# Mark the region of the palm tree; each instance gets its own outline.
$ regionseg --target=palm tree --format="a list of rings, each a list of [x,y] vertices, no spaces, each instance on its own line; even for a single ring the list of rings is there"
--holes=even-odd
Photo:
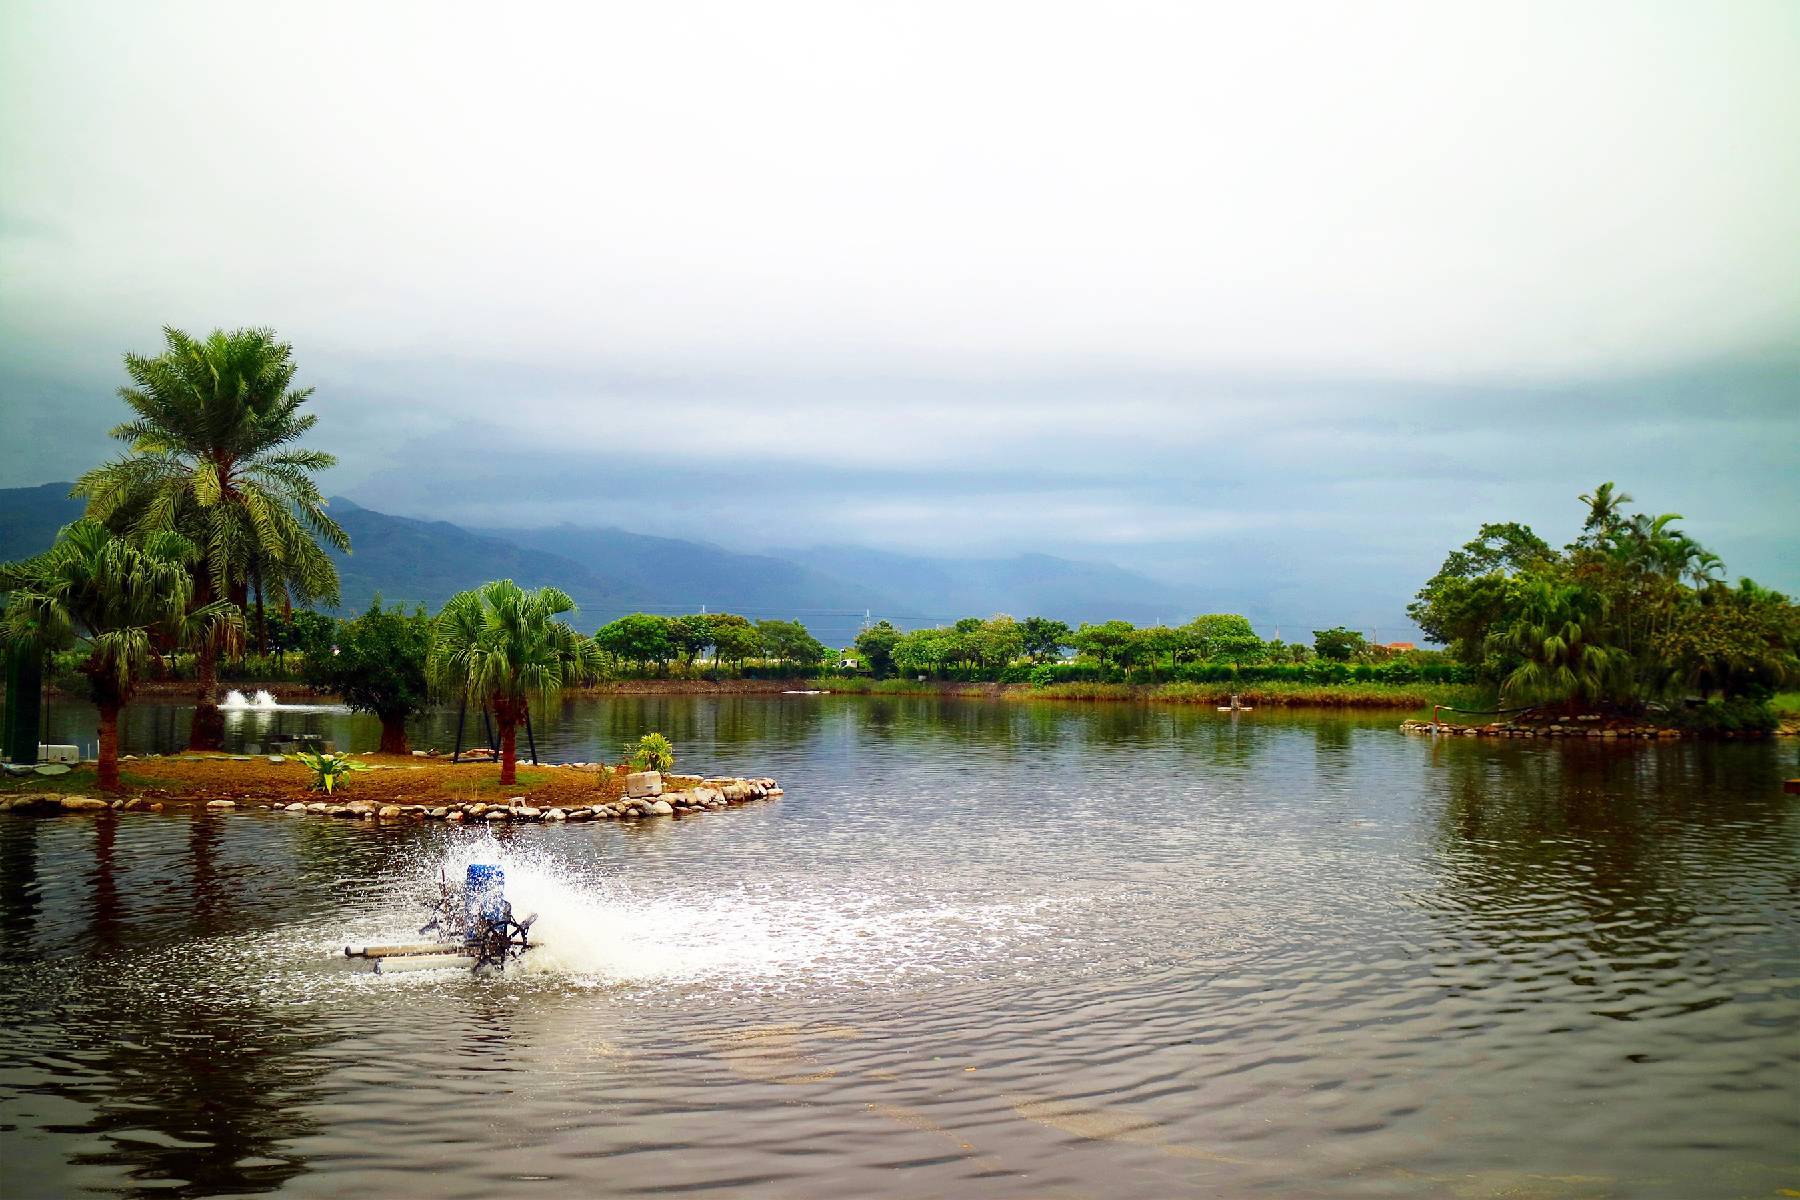
[[[1532,702],[1590,701],[1605,699],[1615,694],[1630,665],[1628,655],[1608,642],[1604,629],[1605,605],[1598,594],[1578,585],[1533,578],[1522,585],[1514,620],[1495,635],[1500,651],[1524,660],[1502,682],[1502,693],[1508,700],[1521,699]]]
[[[594,642],[557,618],[577,611],[569,595],[551,586],[528,592],[510,580],[499,580],[456,595],[447,602],[435,620],[428,659],[430,676],[441,691],[475,697],[492,706],[501,734],[501,784],[516,782],[516,728],[525,716],[530,696],[551,697],[565,688],[599,674],[600,653]]]
[[[291,445],[315,425],[317,416],[299,413],[313,389],[291,387],[296,369],[290,347],[265,328],[214,332],[201,341],[173,328],[164,328],[166,350],[155,358],[128,354],[124,363],[134,385],[119,391],[136,416],[111,432],[131,447],[124,457],[82,475],[72,494],[88,498],[87,516],[121,532],[177,531],[202,550],[194,566],[193,603],[201,608],[219,598],[249,608],[252,590],[260,624],[265,597],[336,604],[339,577],[320,541],[347,552],[349,537],[325,512],[326,503],[311,476],[336,464],[332,455]],[[229,644],[209,637],[197,646],[198,688],[190,744],[198,749],[222,745],[223,720],[216,705],[218,657]]]
[[[9,593],[4,630],[12,653],[41,653],[80,644],[88,651],[82,666],[99,712],[99,786],[105,791],[119,790],[117,733],[119,712],[131,699],[137,682],[153,655],[153,638],[171,638],[177,645],[238,621],[237,609],[223,600],[194,608],[192,563],[197,549],[178,534],[158,531],[138,540],[117,536],[96,521],[81,520],[63,529],[51,549],[29,560],[0,567],[0,587]]]

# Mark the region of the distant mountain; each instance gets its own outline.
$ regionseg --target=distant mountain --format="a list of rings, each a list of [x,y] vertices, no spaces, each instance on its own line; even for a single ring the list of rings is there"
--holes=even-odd
[[[59,529],[81,517],[85,511],[85,501],[68,497],[72,483],[58,482],[30,488],[0,489],[0,561],[15,561],[37,554],[50,546]]]
[[[1192,597],[1165,584],[1115,566],[1030,554],[1004,558],[958,559],[910,556],[844,545],[746,555],[703,543],[568,525],[529,530],[480,530],[384,514],[336,496],[329,511],[352,537],[353,554],[332,553],[340,573],[344,612],[361,611],[378,591],[386,600],[437,608],[454,593],[491,579],[509,577],[526,586],[556,585],[569,592],[581,608],[580,626],[589,630],[628,612],[734,611],[748,616],[800,619],[827,645],[844,645],[853,639],[865,613],[909,627],[1001,612],[1055,617],[1074,623],[1120,617],[1142,623],[1190,614]],[[0,489],[0,561],[26,557],[50,545],[58,528],[81,516],[83,503],[68,498],[69,483],[53,483],[34,488]]]
[[[855,580],[896,598],[895,614],[912,623],[943,624],[963,616],[985,616],[1004,612],[1016,616],[1041,615],[1075,623],[1120,618],[1139,623],[1164,621],[1191,614],[1193,595],[1140,574],[1109,564],[1077,561],[1039,554],[967,559],[912,556],[859,547],[835,545],[800,549],[782,548],[770,553],[806,566]]]
[[[520,530],[482,529],[482,534],[573,560],[606,577],[617,588],[617,601],[651,609],[672,604],[686,611],[726,609],[749,616],[792,618],[799,609],[836,609],[893,608],[893,598],[857,582],[776,557],[734,552],[705,543],[644,535],[611,528],[588,528],[564,524],[547,528]]]

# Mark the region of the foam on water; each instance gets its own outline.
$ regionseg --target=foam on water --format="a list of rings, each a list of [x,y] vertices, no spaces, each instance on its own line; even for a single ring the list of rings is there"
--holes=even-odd
[[[515,968],[520,976],[557,976],[582,985],[621,985],[671,983],[784,991],[828,984],[859,985],[938,975],[964,968],[1015,970],[1038,960],[1028,946],[1042,943],[1047,921],[1062,922],[1053,912],[1082,902],[1074,899],[981,905],[938,904],[884,894],[846,894],[824,888],[697,884],[648,892],[604,877],[603,866],[559,859],[536,844],[504,843],[484,829],[452,842],[440,856],[411,863],[395,876],[377,919],[360,925],[370,940],[409,940],[442,879],[460,881],[471,863],[496,863],[505,871],[507,896],[516,915],[538,914],[531,931],[534,947]]]

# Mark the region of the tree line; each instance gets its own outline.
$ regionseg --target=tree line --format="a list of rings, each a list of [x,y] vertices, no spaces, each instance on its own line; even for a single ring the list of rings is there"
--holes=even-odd
[[[1608,482],[1579,498],[1587,512],[1577,539],[1558,550],[1520,522],[1483,524],[1475,538],[1450,554],[1407,611],[1428,637],[1447,646],[1451,656],[1499,683],[1503,700],[1516,705],[1608,706],[1634,712],[1703,699],[1697,723],[1725,729],[1768,729],[1775,724],[1767,700],[1800,676],[1800,609],[1786,596],[1747,579],[1728,584],[1723,561],[1679,528],[1680,514],[1627,513],[1632,498]]]

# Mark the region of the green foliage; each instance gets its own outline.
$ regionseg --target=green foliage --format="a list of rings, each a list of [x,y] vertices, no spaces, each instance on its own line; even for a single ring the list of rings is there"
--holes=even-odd
[[[736,614],[708,614],[711,641],[717,661],[726,666],[741,666],[745,660],[760,653],[763,647],[762,634],[748,619]]]
[[[1137,636],[1138,630],[1130,623],[1120,620],[1113,620],[1098,624],[1084,624],[1071,635],[1070,642],[1078,651],[1095,659],[1103,669],[1109,667],[1127,668],[1138,654],[1140,646]]]
[[[678,646],[672,634],[672,623],[669,618],[658,615],[635,613],[620,618],[602,627],[594,636],[595,645],[616,658],[630,662],[642,672],[653,662],[664,667],[677,654]]]
[[[499,580],[451,597],[433,623],[426,674],[441,691],[480,699],[492,705],[501,738],[501,783],[508,784],[516,780],[516,727],[525,717],[529,696],[547,697],[598,676],[601,654],[596,645],[559,618],[576,611],[572,598],[551,586],[529,591],[510,580]]]
[[[1183,657],[1190,660],[1231,663],[1241,665],[1262,661],[1268,655],[1268,647],[1255,632],[1246,618],[1236,614],[1210,614],[1198,617],[1181,629],[1186,638]]]
[[[51,549],[31,559],[0,567],[0,589],[8,593],[4,619],[5,638],[12,649],[32,653],[78,650],[82,658],[77,669],[88,679],[96,703],[124,704],[151,661],[157,640],[180,645],[239,619],[235,608],[221,601],[189,611],[194,591],[190,566],[197,554],[193,545],[176,533],[154,532],[140,538],[119,537],[98,522],[83,519],[63,529]]]
[[[1369,649],[1367,640],[1362,633],[1339,626],[1320,631],[1314,630],[1314,652],[1318,657],[1341,662],[1348,661]]]
[[[335,645],[307,657],[309,681],[338,693],[351,710],[374,713],[385,722],[398,721],[425,710],[430,700],[426,669],[432,626],[422,607],[408,613],[398,606],[388,610],[377,596],[366,613],[340,626]]]
[[[1513,576],[1535,572],[1555,561],[1555,552],[1527,526],[1512,522],[1483,524],[1476,538],[1449,554],[1437,575],[1427,582],[1407,611],[1428,638],[1446,646],[1460,661],[1481,663],[1490,631],[1510,613],[1508,582]]]
[[[1628,514],[1631,498],[1607,482],[1580,499],[1588,508],[1581,535],[1559,553],[1520,524],[1483,525],[1478,538],[1450,555],[1437,575],[1427,582],[1408,611],[1428,636],[1447,644],[1456,659],[1504,682],[1507,698],[1554,702],[1610,702],[1630,709],[1689,690],[1729,698],[1765,694],[1800,677],[1800,612],[1788,598],[1745,581],[1734,589],[1721,581],[1724,563],[1677,527],[1679,514]]]
[[[1680,709],[1671,714],[1670,722],[1677,727],[1700,734],[1743,733],[1767,733],[1777,729],[1778,720],[1768,701],[1747,696],[1737,696],[1723,699],[1713,699],[1693,707]]]
[[[135,538],[119,537],[97,522],[83,519],[63,529],[50,549],[26,561],[0,566],[0,592],[7,593],[0,629],[8,654],[43,655],[76,650],[82,657],[76,669],[87,679],[92,698],[100,710],[98,783],[104,790],[116,790],[120,784],[117,751],[117,720],[160,645],[180,646],[236,627],[238,610],[224,601],[193,607],[193,566],[197,548],[177,534],[160,530]]]
[[[685,670],[691,673],[697,658],[702,652],[713,644],[713,625],[706,614],[689,614],[668,619],[668,640],[672,647],[682,658]]]
[[[448,601],[433,623],[427,659],[427,675],[444,693],[484,698],[503,706],[522,705],[530,695],[551,696],[592,676],[599,668],[596,645],[558,618],[576,611],[573,599],[553,586],[527,591],[510,580],[499,580],[456,595]]]
[[[317,421],[300,413],[312,390],[291,388],[296,369],[290,346],[265,329],[219,330],[200,341],[174,328],[164,328],[165,350],[153,358],[128,353],[124,364],[133,384],[118,393],[136,415],[110,432],[130,447],[125,457],[83,474],[74,491],[88,500],[88,516],[123,532],[179,531],[200,548],[212,597],[227,597],[242,604],[251,584],[284,601],[337,603],[339,578],[320,542],[348,550],[349,538],[330,517],[312,475],[336,464],[333,455],[293,446]]]
[[[764,656],[777,660],[783,667],[794,666],[810,670],[817,667],[827,656],[829,650],[808,632],[804,625],[797,621],[761,620],[755,624],[761,640],[761,648]]]
[[[625,750],[627,760],[637,771],[650,771],[667,772],[673,769],[676,759],[672,744],[666,736],[659,732],[651,732],[643,735],[636,744],[627,743]]]
[[[1018,624],[1024,654],[1034,663],[1041,663],[1057,659],[1068,645],[1072,631],[1069,625],[1061,621],[1035,616],[1026,618]]]
[[[888,621],[882,620],[861,631],[855,639],[854,646],[866,667],[878,678],[885,678],[894,674],[896,663],[894,655],[895,648],[901,637],[901,632]]]
[[[329,795],[344,786],[347,775],[353,772],[372,769],[367,765],[344,754],[300,752],[295,756],[314,773],[312,789]]]

